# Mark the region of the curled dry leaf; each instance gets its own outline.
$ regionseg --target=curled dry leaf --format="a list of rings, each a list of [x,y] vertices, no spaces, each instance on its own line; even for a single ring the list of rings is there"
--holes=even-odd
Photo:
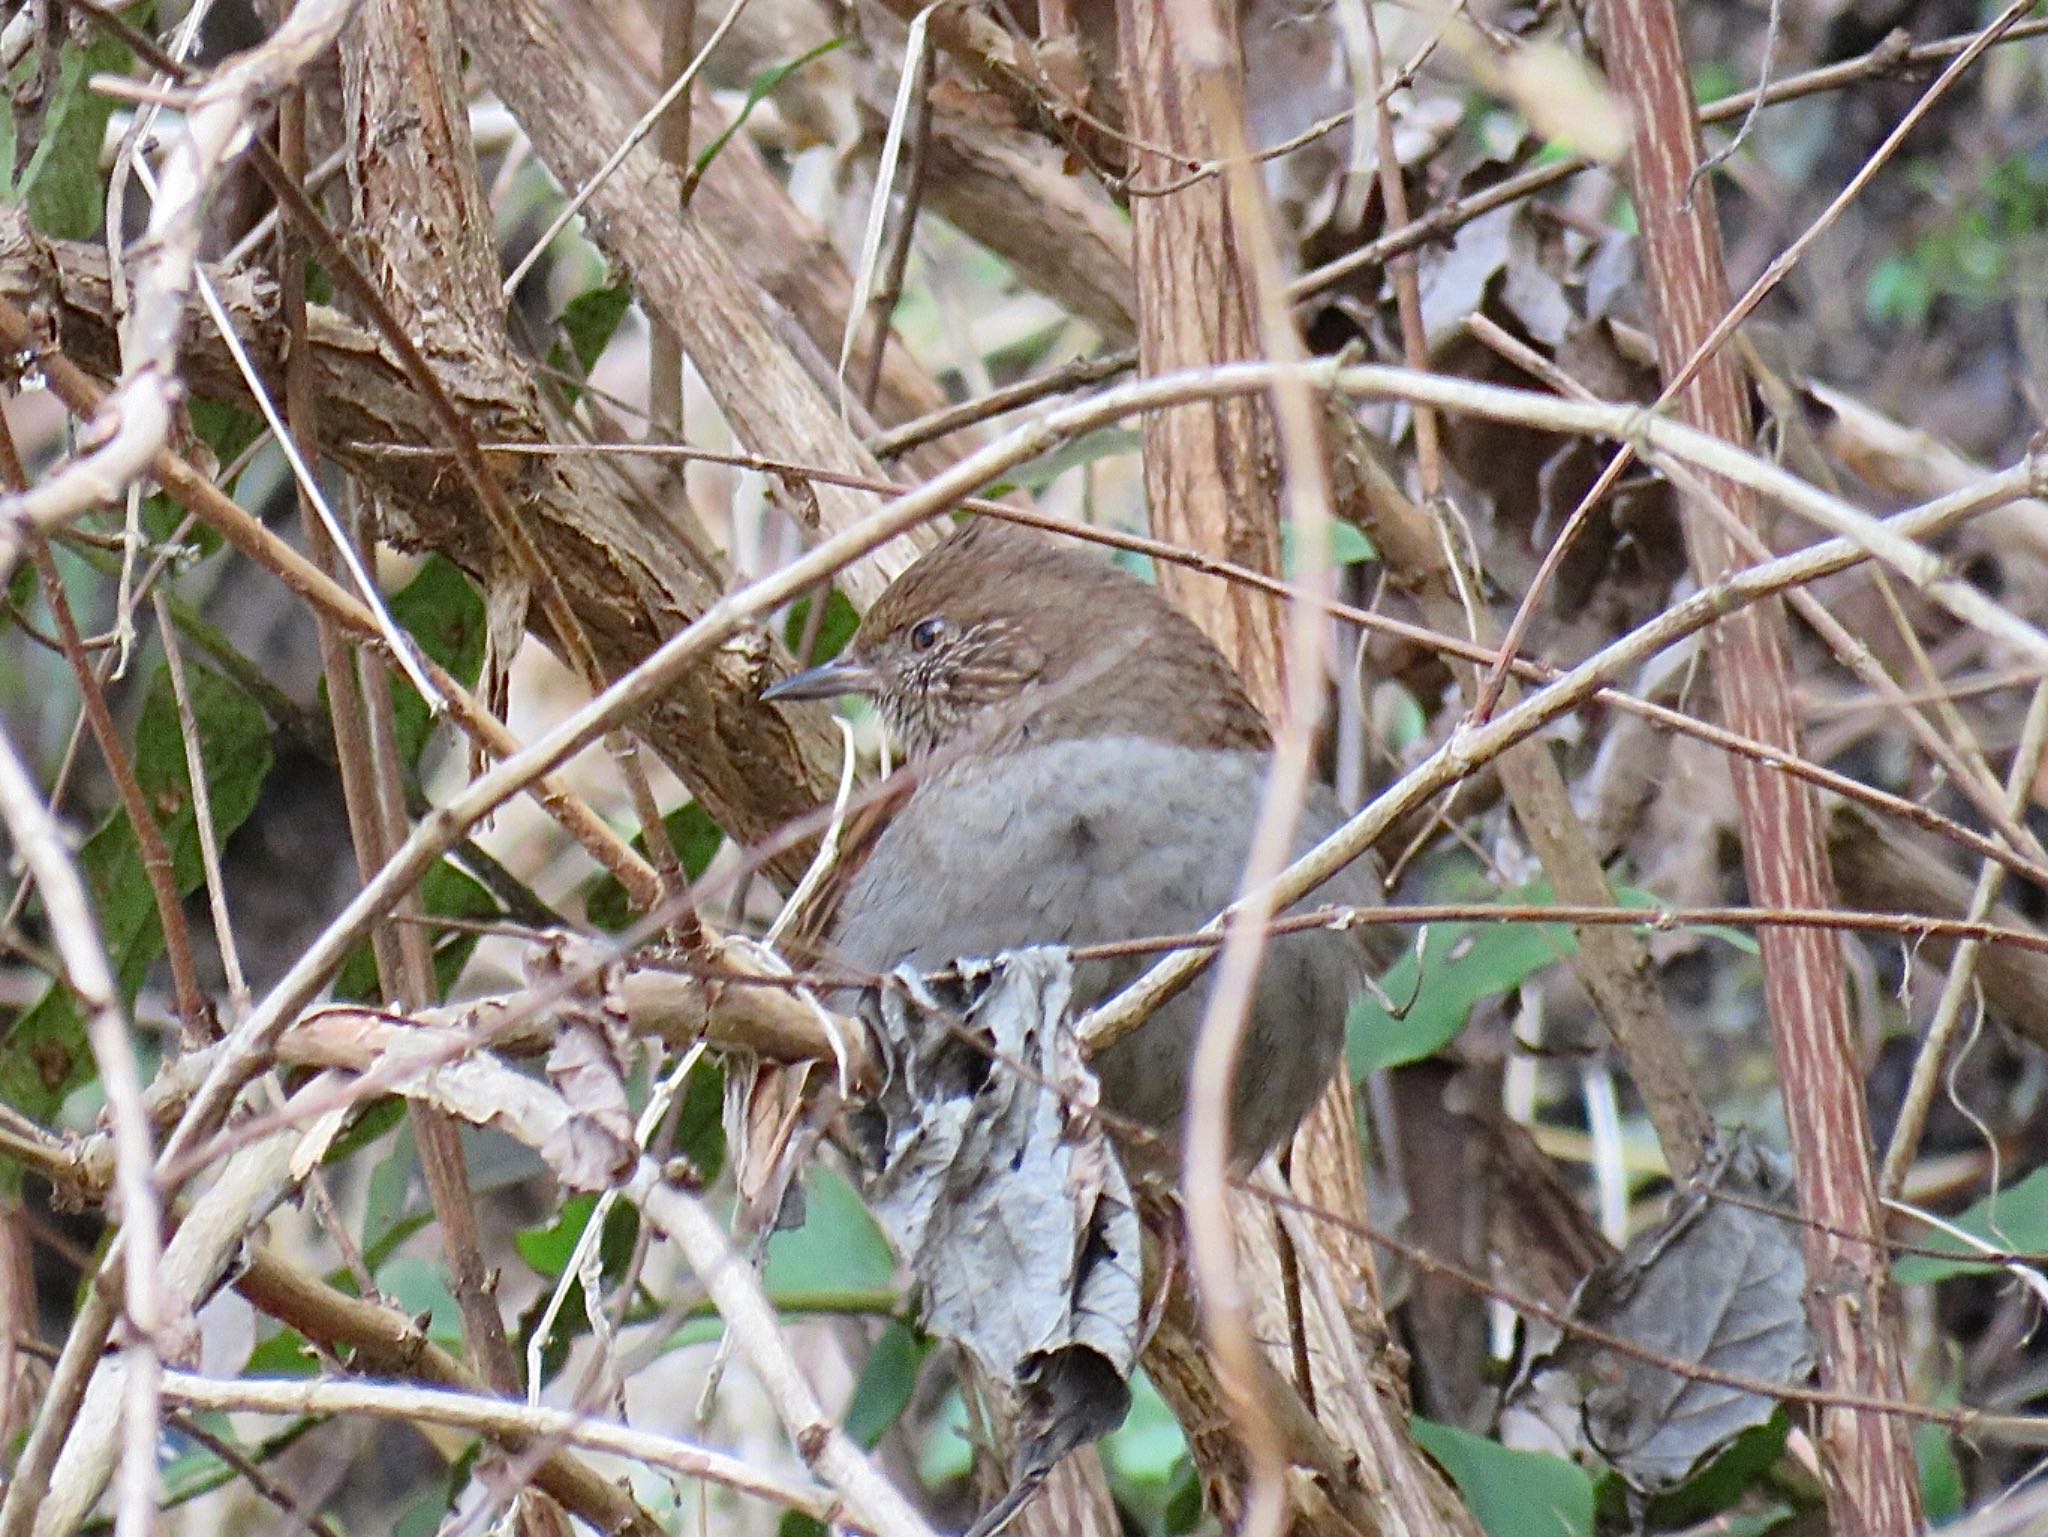
[[[538,947],[527,961],[530,985],[560,990],[554,1007],[558,1028],[545,1065],[548,1075],[570,1112],[554,1134],[557,1142],[540,1147],[543,1156],[571,1186],[584,1189],[605,1189],[633,1167],[639,1152],[626,1085],[631,1024],[618,986],[624,965],[616,955],[594,955],[588,943],[565,936]]]
[[[489,1053],[475,1050],[467,1034],[440,1027],[384,1025],[379,1033],[379,1056],[374,1068],[391,1092],[432,1105],[451,1116],[474,1125],[492,1127],[541,1153],[564,1184],[582,1190],[609,1188],[635,1161],[628,1157],[622,1165],[592,1156],[590,1147],[601,1140],[578,1134],[570,1123],[578,1119],[558,1093],[520,1073]]]
[[[1097,1087],[1075,1041],[1070,1013],[1072,965],[1064,949],[1035,948],[961,966],[959,982],[930,984],[906,968],[871,1007],[887,1067],[886,1083],[863,1119],[871,1160],[871,1204],[920,1284],[928,1328],[966,1348],[995,1379],[1014,1388],[1022,1403],[1016,1480],[1023,1486],[1043,1476],[1067,1451],[1103,1436],[1123,1421],[1140,1334],[1140,1228],[1129,1184],[1103,1127],[1092,1113]]]
[[[1796,1210],[1789,1172],[1782,1158],[1740,1131],[1732,1134],[1659,1226],[1634,1240],[1619,1259],[1588,1276],[1573,1301],[1572,1316],[1594,1329],[1629,1340],[1658,1356],[1734,1375],[1793,1386],[1806,1380],[1815,1362],[1804,1304],[1805,1272],[1796,1226],[1773,1212]],[[1665,1369],[1574,1335],[1537,1363],[1516,1397],[1561,1393],[1577,1406],[1583,1448],[1614,1468],[1633,1489],[1651,1496],[1677,1487],[1738,1436],[1768,1420],[1777,1405],[1772,1398]]]

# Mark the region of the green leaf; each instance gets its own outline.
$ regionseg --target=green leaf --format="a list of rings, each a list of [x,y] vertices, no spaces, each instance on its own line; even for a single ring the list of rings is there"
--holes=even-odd
[[[216,834],[222,844],[249,817],[271,764],[269,729],[263,710],[240,688],[207,668],[188,668],[191,700],[206,770]],[[124,814],[116,812],[88,840],[79,856],[124,1004],[131,1004],[152,965],[163,952],[164,939],[138,845]],[[0,1100],[36,1120],[49,1120],[92,1070],[80,1015],[67,990],[54,984],[13,1026],[0,1046]],[[178,891],[189,895],[203,880],[201,848],[182,738],[167,670],[158,669],[144,701],[131,750],[136,776],[169,850]]]
[[[416,1149],[409,1123],[399,1123],[390,1148],[372,1167],[367,1185],[362,1233],[362,1247],[365,1264],[372,1274],[393,1253],[401,1240],[396,1231],[404,1221],[408,1196],[416,1163]]]
[[[1955,1226],[1996,1250],[2048,1256],[2048,1168],[2043,1168],[2004,1190],[1980,1200],[1953,1221]],[[1901,1285],[1924,1285],[1966,1274],[1986,1274],[2001,1268],[1997,1264],[1963,1257],[1975,1252],[1970,1244],[1946,1232],[1937,1231],[1917,1241],[1917,1247],[1954,1253],[1955,1260],[1920,1254],[1902,1256],[1894,1265],[1894,1278]]]
[[[1169,1533],[1190,1529],[1178,1516],[1184,1492],[1193,1476],[1192,1462],[1184,1432],[1149,1377],[1141,1370],[1131,1378],[1132,1402],[1124,1423],[1103,1441],[1102,1452],[1111,1487],[1120,1507],[1136,1516],[1139,1531]],[[1197,1484],[1193,1514],[1201,1511]]]
[[[428,1337],[460,1354],[463,1350],[460,1312],[440,1266],[424,1257],[402,1255],[392,1258],[375,1273],[377,1288],[411,1317],[426,1317]]]
[[[919,1478],[927,1488],[939,1488],[965,1478],[973,1471],[974,1445],[968,1438],[968,1416],[962,1395],[957,1387],[947,1393],[918,1457]]]
[[[411,582],[388,601],[393,618],[418,642],[424,652],[467,687],[475,684],[481,670],[487,632],[483,600],[460,570],[443,556],[429,556]],[[395,728],[401,759],[408,768],[416,766],[434,725],[425,700],[401,677],[394,678]]]
[[[1367,535],[1353,524],[1333,519],[1328,524],[1328,544],[1324,564],[1332,568],[1363,563],[1377,558],[1377,550]],[[1290,522],[1281,526],[1282,567],[1290,578],[1299,572],[1294,525]]]
[[[260,417],[219,401],[194,397],[186,407],[195,430],[222,467],[229,464],[267,429]],[[160,543],[170,540],[187,518],[186,508],[166,494],[160,492],[143,498],[140,523],[148,538]],[[195,519],[185,536],[185,546],[197,549],[201,559],[213,556],[224,546],[224,538],[206,523]]]
[[[1914,1444],[1926,1516],[1931,1524],[1938,1525],[1962,1515],[1967,1503],[1967,1489],[1959,1459],[1956,1454],[1953,1434],[1946,1426],[1923,1422],[1914,1429]]]
[[[1368,994],[1355,999],[1348,1016],[1349,1060],[1355,1080],[1377,1070],[1423,1060],[1444,1047],[1463,1030],[1473,1007],[1482,1000],[1509,992],[1549,965],[1576,952],[1576,943],[1568,927],[1552,923],[1458,922],[1429,925],[1419,966],[1412,946],[1381,981],[1381,987],[1403,1014],[1397,1019]],[[1531,901],[1525,892],[1510,900]]]
[[[1572,958],[1578,946],[1568,924],[1501,920],[1430,924],[1419,969],[1413,947],[1381,978],[1381,987],[1399,1012],[1398,1019],[1369,994],[1354,1001],[1347,1020],[1349,1061],[1355,1079],[1375,1070],[1421,1060],[1443,1048],[1463,1030],[1474,1004],[1513,990],[1553,962]],[[1547,884],[1503,894],[1504,906],[1552,906],[1556,899]],[[1724,927],[1703,925],[1696,930],[1753,956],[1757,951],[1752,936]],[[1625,887],[1615,892],[1616,905],[1654,912],[1664,904],[1651,892]]]
[[[1949,1426],[1926,1421],[1914,1427],[1914,1450],[1924,1508],[1930,1527],[1945,1525],[1963,1514],[1968,1505],[1968,1483],[1958,1456],[1956,1434]],[[1960,1403],[1963,1380],[1963,1363],[1960,1349],[1951,1342],[1944,1351],[1938,1378],[1924,1397],[1938,1408],[1954,1408]]]
[[[218,400],[195,398],[189,402],[188,411],[192,426],[222,466],[226,466],[267,431],[265,421],[257,414]]]
[[[500,916],[499,906],[487,890],[459,867],[444,859],[431,868],[418,887],[421,906],[428,916],[469,920],[488,920]],[[437,995],[446,995],[482,936],[463,929],[432,929]],[[353,951],[335,980],[334,995],[346,1001],[373,1002],[382,997],[373,949],[367,942]]]
[[[1013,489],[1041,491],[1069,471],[1104,459],[1138,454],[1142,446],[1142,435],[1138,430],[1129,428],[1103,428],[1070,441],[1019,468],[1008,480],[991,486],[986,494],[997,498]]]
[[[849,1437],[865,1449],[873,1449],[910,1404],[920,1368],[931,1346],[902,1323],[893,1321],[882,1332],[870,1353],[845,1413],[844,1428]]]
[[[559,323],[569,344],[579,372],[587,376],[611,342],[631,303],[631,289],[624,282],[585,290],[567,303],[559,318]]]
[[[1745,89],[1745,83],[1729,63],[1721,60],[1712,60],[1700,63],[1694,71],[1693,91],[1695,101],[1702,104],[1714,102]]]
[[[323,1166],[332,1167],[345,1163],[356,1154],[391,1131],[406,1116],[405,1104],[400,1098],[394,1097],[364,1107],[330,1145],[323,1161]]]
[[[514,1237],[520,1253],[538,1274],[558,1283],[568,1266],[595,1210],[597,1196],[586,1194],[570,1198],[554,1222],[523,1230]],[[551,1325],[549,1339],[542,1353],[542,1375],[550,1379],[566,1364],[574,1343],[590,1331],[581,1278],[572,1275]],[[623,1278],[633,1250],[638,1229],[638,1212],[628,1203],[620,1202],[610,1209],[598,1245],[599,1264],[607,1292]],[[541,1290],[520,1317],[517,1345],[523,1354],[540,1323],[555,1286],[549,1285]]]
[[[828,592],[826,609],[811,651],[812,662],[821,663],[839,655],[857,628],[860,616],[846,596],[835,587]],[[806,597],[792,604],[785,627],[785,642],[793,654],[799,652],[810,613],[811,599]]]
[[[1390,677],[1379,682],[1373,693],[1375,714],[1380,717],[1387,746],[1397,753],[1403,752],[1422,740],[1428,729],[1427,716],[1413,692]]]
[[[723,1169],[726,1153],[724,1123],[725,1071],[721,1061],[707,1056],[693,1069],[683,1091],[682,1105],[677,1113],[675,1151],[689,1158],[706,1185],[716,1181]]]
[[[743,128],[755,107],[798,70],[844,45],[846,39],[836,37],[814,47],[793,60],[766,70],[756,76],[749,89],[745,101],[729,126],[703,149],[696,158],[692,174],[693,179],[700,179],[737,132]]]
[[[1157,575],[1154,562],[1150,556],[1135,550],[1118,547],[1112,550],[1111,557],[1118,566],[1150,585],[1157,585]]]
[[[566,1268],[595,1208],[597,1195],[585,1193],[570,1197],[552,1221],[519,1230],[514,1237],[515,1247],[529,1266],[542,1276],[557,1280]]]
[[[1916,329],[1924,325],[1933,302],[1932,286],[1923,267],[1909,255],[1895,253],[1882,259],[1866,281],[1865,308],[1867,316],[1876,323]]]
[[[1163,1527],[1169,1537],[1181,1537],[1196,1530],[1203,1517],[1203,1500],[1199,1476],[1190,1458],[1181,1471],[1164,1512]]]
[[[1416,1417],[1412,1422],[1416,1440],[1449,1474],[1487,1537],[1592,1537],[1594,1518],[1593,1480],[1576,1465],[1554,1456],[1513,1450],[1461,1429]]]
[[[1674,1530],[1698,1526],[1731,1510],[1748,1495],[1783,1457],[1791,1419],[1782,1408],[1735,1438],[1681,1486],[1651,1501],[1646,1514],[1646,1524],[1652,1530]]]
[[[392,1526],[392,1537],[435,1537],[440,1530],[449,1508],[449,1500],[445,1491],[433,1491],[417,1499]]]
[[[161,1477],[168,1508],[210,1492],[237,1475],[214,1451],[177,1431],[171,1431],[166,1437],[167,1448],[178,1447],[182,1450],[163,1467]],[[238,1443],[227,1415],[215,1412],[206,1412],[191,1416],[203,1429],[232,1446]]]
[[[434,1222],[435,1214],[430,1205],[423,1205],[418,1208],[401,1214],[383,1228],[375,1242],[364,1248],[364,1259],[374,1275],[375,1267],[387,1261],[405,1241]]]
[[[815,1165],[804,1182],[806,1220],[796,1230],[777,1233],[770,1241],[763,1282],[771,1293],[882,1289],[895,1282],[895,1260],[883,1235],[852,1186],[839,1174]]]
[[[1148,1376],[1139,1371],[1131,1380],[1132,1404],[1123,1424],[1106,1438],[1102,1449],[1115,1478],[1158,1486],[1164,1493],[1177,1480],[1179,1468],[1189,1452],[1184,1431]]]
[[[280,1327],[256,1345],[243,1369],[245,1377],[285,1378],[309,1378],[320,1372],[321,1363],[305,1338],[290,1327]]]
[[[98,159],[115,100],[88,89],[89,77],[96,73],[127,74],[133,65],[132,54],[119,41],[94,28],[83,48],[68,42],[63,46],[59,77],[37,149],[18,186],[7,194],[6,201],[27,200],[32,225],[47,238],[84,240],[97,233],[104,219],[104,194]],[[11,151],[0,167],[0,176],[6,176],[13,165]]]
[[[687,878],[694,881],[703,873],[723,842],[723,832],[699,804],[692,800],[662,819]],[[594,878],[585,886],[585,911],[589,923],[610,933],[627,928],[637,916],[617,878],[606,874]],[[637,834],[632,841],[633,849],[646,856],[645,837]]]
[[[564,340],[550,348],[548,363],[559,375],[586,379],[610,343],[631,304],[631,289],[624,283],[601,281],[577,294],[564,307],[556,319]],[[566,401],[573,405],[582,393],[578,387],[564,380],[559,383]]]

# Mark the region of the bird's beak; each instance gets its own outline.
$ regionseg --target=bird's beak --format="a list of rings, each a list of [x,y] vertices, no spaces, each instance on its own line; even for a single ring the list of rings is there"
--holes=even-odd
[[[872,667],[851,656],[843,655],[829,663],[795,674],[768,687],[760,696],[763,702],[802,700],[831,700],[847,694],[868,695],[874,692],[879,681]]]

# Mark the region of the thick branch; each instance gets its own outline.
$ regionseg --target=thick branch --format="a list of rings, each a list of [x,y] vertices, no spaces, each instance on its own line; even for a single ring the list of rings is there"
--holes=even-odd
[[[1765,990],[1783,1082],[1801,1208],[1811,1316],[1827,1388],[1854,1394],[1900,1397],[1904,1379],[1871,1164],[1871,1141],[1839,938],[1821,932],[1784,929],[1761,936]],[[1631,169],[1662,366],[1667,378],[1680,375],[1729,305],[1710,181],[1698,177],[1698,130],[1674,11],[1667,0],[1608,0],[1601,8],[1612,75],[1628,102],[1633,125]],[[1743,831],[1745,866],[1752,898],[1765,906],[1829,907],[1836,901],[1816,800],[1809,788],[1738,759],[1731,766]],[[1884,1414],[1844,1409],[1823,1415],[1822,1469],[1832,1521],[1840,1530],[1892,1537],[1919,1531],[1921,1514],[1909,1426]],[[1733,729],[1799,753],[1800,731],[1780,606],[1764,603],[1730,617],[1712,632],[1715,683],[1723,714]],[[1751,437],[1746,387],[1730,352],[1708,356],[1679,400],[1684,419],[1739,445]],[[1692,564],[1703,586],[1747,565],[1736,539],[1707,507],[1688,496],[1685,523]],[[1709,477],[1705,487],[1738,524],[1757,525],[1755,496],[1734,482]]]
[[[590,196],[593,229],[627,269],[643,302],[673,327],[736,435],[754,451],[873,479],[887,478],[794,350],[810,345],[784,313],[705,229],[679,216],[679,180],[643,143]],[[529,0],[474,0],[461,9],[465,43],[499,95],[525,128],[537,152],[564,185],[580,187],[599,170],[610,148],[627,140],[631,126],[617,106],[575,67],[577,52],[548,13]],[[813,527],[840,532],[874,511],[875,496],[845,487],[792,485],[796,509]],[[901,538],[841,578],[851,595],[867,602],[934,537]]]

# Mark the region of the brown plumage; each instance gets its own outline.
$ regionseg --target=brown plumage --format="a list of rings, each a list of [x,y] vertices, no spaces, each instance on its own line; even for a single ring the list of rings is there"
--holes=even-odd
[[[1032,944],[1086,945],[1192,931],[1234,898],[1248,851],[1272,741],[1265,721],[1214,644],[1154,588],[1096,554],[983,520],[924,557],[881,594],[838,660],[769,689],[768,698],[868,695],[920,770],[914,788],[843,891],[828,947],[847,963],[880,973],[907,962],[927,969]],[[1251,1013],[1234,1107],[1234,1155],[1247,1165],[1291,1133],[1336,1066],[1349,999],[1361,982],[1365,958],[1355,937],[1321,930],[1277,939],[1269,948]],[[1172,1135],[1183,1117],[1189,1063],[1207,992],[1196,986],[1097,1061],[1108,1108]],[[1088,1008],[1130,980],[1157,956],[1086,962],[1076,970],[1076,1007]],[[1325,837],[1343,818],[1332,794],[1317,785],[1303,808],[1296,852]],[[1372,903],[1378,886],[1364,867],[1335,876],[1311,902]]]
[[[1203,631],[1152,587],[1096,553],[991,519],[971,524],[910,568],[878,598],[847,647],[876,677],[872,696],[899,743],[915,758],[970,730],[988,732],[978,751],[1071,737],[1135,734],[1191,746],[1269,749],[1268,726],[1236,675]]]

